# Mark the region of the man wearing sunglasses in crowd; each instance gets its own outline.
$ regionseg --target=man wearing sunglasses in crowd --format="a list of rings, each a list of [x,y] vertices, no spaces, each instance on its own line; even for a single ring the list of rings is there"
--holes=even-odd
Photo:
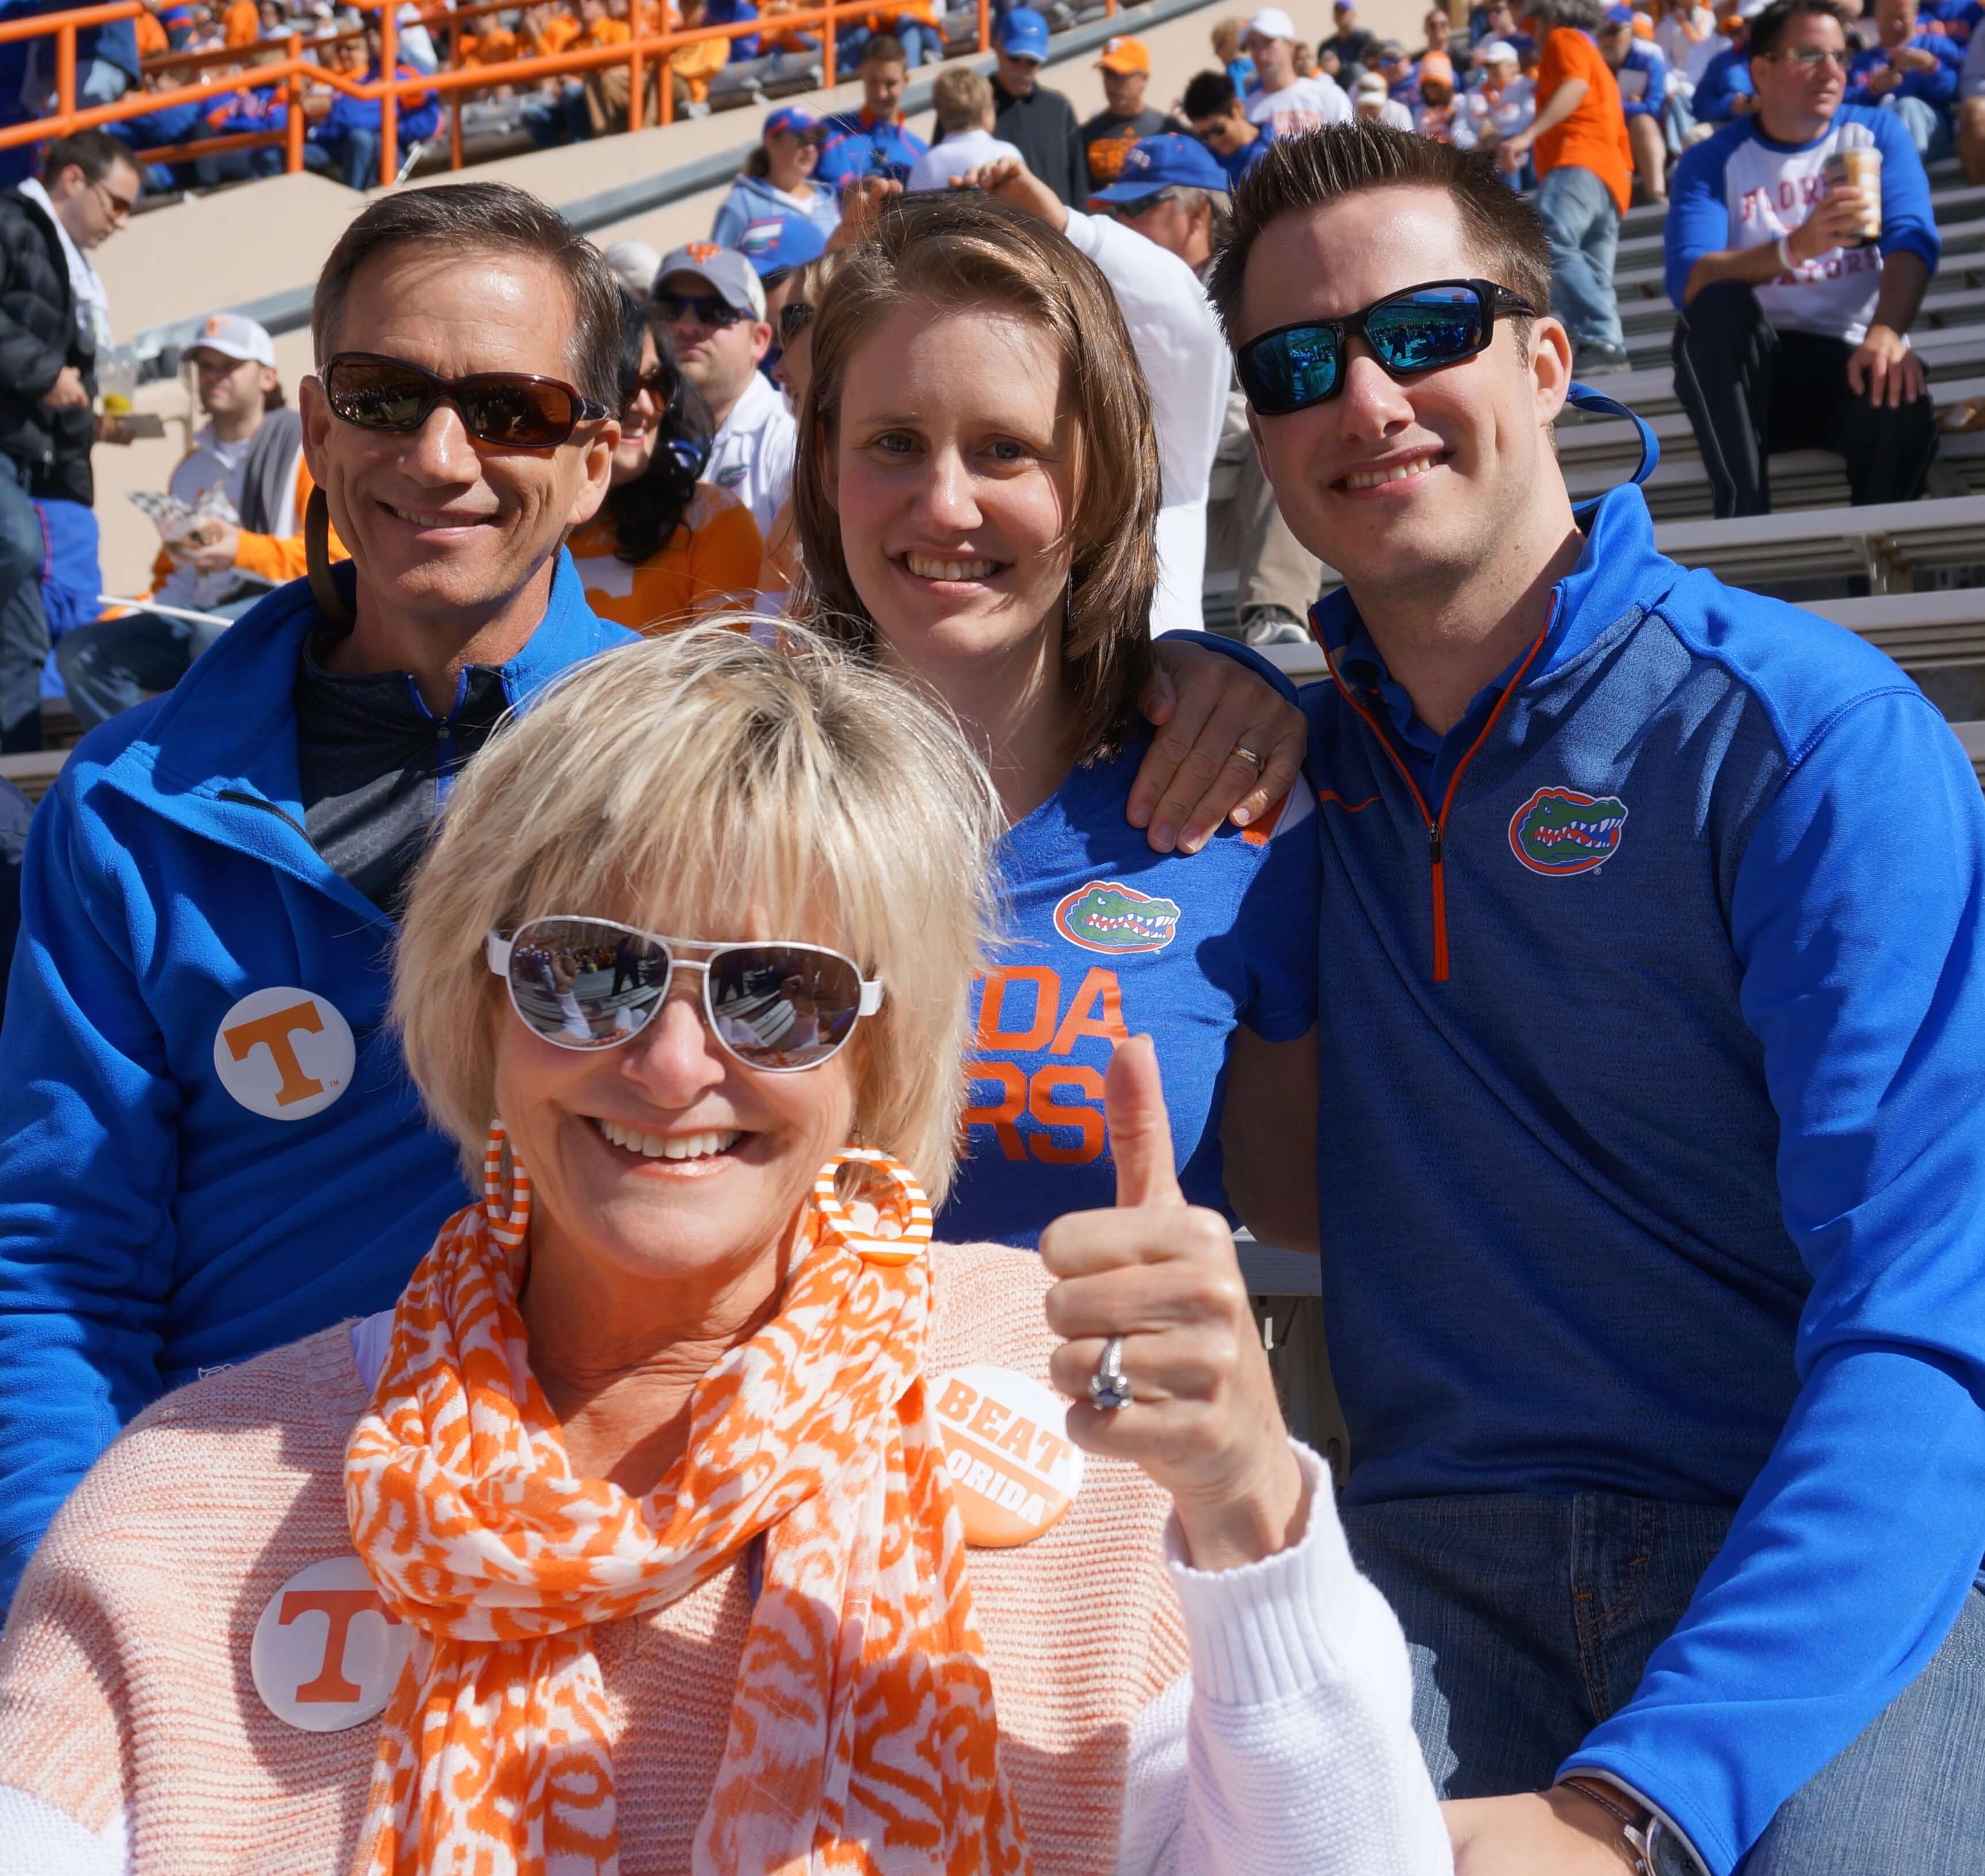
[[[736,250],[700,242],[675,250],[664,258],[656,280],[655,298],[682,373],[701,391],[717,427],[704,478],[727,490],[752,512],[762,535],[771,539],[773,524],[790,491],[797,441],[797,425],[784,397],[759,368],[774,343],[764,288],[751,262]]]
[[[1938,444],[1933,402],[1906,336],[1942,253],[1926,171],[1904,126],[1893,111],[1842,103],[1851,52],[1842,11],[1831,0],[1780,0],[1751,22],[1748,59],[1758,106],[1685,153],[1674,176],[1673,203],[1664,228],[1667,290],[1680,314],[1672,345],[1677,393],[1698,438],[1718,517],[1770,512],[1769,453],[1816,447],[1841,455],[1854,504],[1913,501],[1922,493]],[[1834,176],[1828,166],[1871,159],[1878,166],[1872,179]],[[1880,233],[1865,238],[1871,210]]]
[[[1571,340],[1548,307],[1550,254],[1537,217],[1478,156],[1362,124],[1280,142],[1241,185],[1211,281],[1284,516],[1345,583],[1312,614],[1330,677],[1304,693],[1325,868],[1317,1176],[1331,1361],[1350,1434],[1346,1530],[1414,1648],[1424,1748],[1449,1807],[1461,1876],[1972,1871],[1985,1829],[1985,1592],[1975,1584],[1985,1540],[1985,1123],[1975,1092],[1985,1045],[1985,801],[1949,728],[1902,671],[1852,634],[1661,558],[1640,491],[1624,486],[1577,515],[1550,443],[1571,388]]]

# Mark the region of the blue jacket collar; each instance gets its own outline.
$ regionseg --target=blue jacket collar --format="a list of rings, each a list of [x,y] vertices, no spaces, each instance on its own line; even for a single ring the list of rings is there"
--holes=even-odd
[[[324,621],[304,579],[278,588],[221,636],[116,750],[105,748],[102,779],[154,811],[220,844],[250,851],[378,918],[378,911],[322,863],[304,834],[293,693],[304,641]],[[597,652],[634,641],[635,635],[593,616],[569,554],[560,549],[544,619],[517,654],[497,669],[509,703],[519,706],[552,678]],[[349,603],[356,579],[348,562],[332,570]],[[122,724],[116,718],[90,740],[113,738]]]

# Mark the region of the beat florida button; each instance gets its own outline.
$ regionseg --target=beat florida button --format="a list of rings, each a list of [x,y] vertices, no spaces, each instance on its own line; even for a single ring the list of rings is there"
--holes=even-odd
[[[1082,1485],[1083,1457],[1064,1433],[1066,1403],[1044,1383],[1003,1367],[974,1365],[956,1370],[938,1381],[935,1409],[946,1451],[946,1465],[968,1544],[982,1547],[1009,1547],[1026,1542],[1052,1527],[1065,1513]]]

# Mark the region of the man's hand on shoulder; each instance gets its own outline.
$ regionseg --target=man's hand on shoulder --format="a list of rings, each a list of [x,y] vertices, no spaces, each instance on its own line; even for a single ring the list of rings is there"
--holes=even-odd
[[[1851,354],[1846,367],[1849,386],[1857,395],[1865,395],[1872,404],[1893,408],[1916,401],[1923,394],[1926,381],[1921,360],[1909,349],[1903,335],[1884,325],[1871,324],[1862,343]]]
[[[1618,1876],[1636,1864],[1618,1824],[1594,1803],[1564,1787],[1480,1800],[1449,1800],[1442,1806],[1454,1850],[1456,1876]]]
[[[1283,798],[1299,774],[1308,733],[1303,714],[1245,665],[1219,653],[1160,637],[1152,646],[1156,671],[1140,703],[1143,713],[1159,730],[1140,769],[1127,805],[1127,816],[1133,826],[1148,828],[1149,844],[1156,851],[1196,853],[1228,815],[1238,827],[1251,824]],[[1263,758],[1259,767],[1242,750]]]

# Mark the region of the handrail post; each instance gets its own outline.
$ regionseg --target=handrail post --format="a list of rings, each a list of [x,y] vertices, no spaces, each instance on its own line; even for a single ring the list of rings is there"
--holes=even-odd
[[[982,55],[991,49],[990,0],[978,0],[978,49]]]
[[[643,103],[644,62],[640,45],[640,29],[637,23],[629,55],[629,99],[627,109],[626,129],[630,134],[643,128]]]
[[[304,149],[307,126],[304,108],[304,88],[301,70],[292,69],[286,83],[285,170],[291,174],[300,173],[304,167]],[[301,35],[293,32],[287,36],[286,58],[294,67],[300,66],[302,59]]]
[[[831,91],[838,83],[837,64],[838,0],[828,0],[828,8],[823,35],[822,88]]]
[[[462,138],[462,115],[465,92],[458,88],[449,92],[450,119],[450,170],[458,171],[463,166]],[[450,69],[461,70],[461,24],[452,9],[448,13],[448,25]]]
[[[391,186],[398,168],[398,96],[393,87],[398,69],[397,0],[383,0],[380,8],[381,52],[381,80],[388,87],[382,98],[378,157],[378,184],[382,188]]]
[[[71,121],[76,111],[76,29],[72,22],[65,22],[58,30],[56,59],[57,120],[59,126],[59,135],[68,135],[73,127]]]

